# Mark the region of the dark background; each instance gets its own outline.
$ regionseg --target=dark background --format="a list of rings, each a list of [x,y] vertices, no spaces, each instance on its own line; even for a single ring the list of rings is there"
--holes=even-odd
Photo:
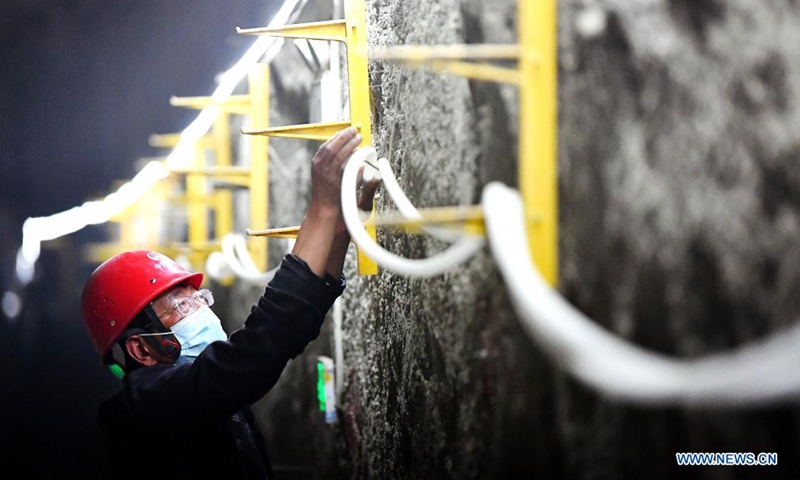
[[[22,222],[29,217],[52,215],[111,192],[113,182],[134,177],[138,158],[164,153],[147,146],[149,134],[178,132],[192,121],[197,112],[170,107],[169,96],[209,95],[215,87],[215,76],[233,65],[254,39],[237,35],[234,27],[264,26],[277,8],[275,0],[127,1],[6,0],[0,3],[0,243],[0,290],[15,288],[13,277],[14,257],[22,239]],[[101,478],[106,476],[103,446],[94,420],[97,403],[117,389],[117,381],[101,366],[85,334],[79,312],[79,289],[95,265],[86,263],[80,251],[85,242],[105,239],[105,227],[92,227],[44,245],[34,282],[22,291],[25,305],[19,318],[0,317],[0,469],[4,478]]]

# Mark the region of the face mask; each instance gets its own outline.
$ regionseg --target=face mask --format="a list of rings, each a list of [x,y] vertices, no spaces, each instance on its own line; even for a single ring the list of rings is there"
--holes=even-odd
[[[172,326],[171,329],[181,344],[181,351],[180,356],[176,362],[178,366],[193,362],[202,351],[211,343],[215,341],[223,341],[227,340],[227,336],[221,326],[220,319],[212,312],[208,306],[202,306],[189,315]]]

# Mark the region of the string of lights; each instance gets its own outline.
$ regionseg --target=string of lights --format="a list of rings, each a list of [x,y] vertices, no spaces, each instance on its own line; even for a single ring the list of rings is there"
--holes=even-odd
[[[89,201],[65,211],[44,217],[30,217],[24,222],[22,232],[22,244],[16,256],[16,280],[24,287],[34,279],[35,265],[41,253],[41,243],[73,233],[87,226],[104,223],[127,208],[158,182],[168,176],[171,168],[177,168],[187,165],[193,155],[193,145],[209,131],[221,111],[218,107],[211,105],[201,110],[196,118],[182,131],[179,142],[167,157],[166,165],[154,161],[147,164],[129,181],[102,199]],[[258,37],[240,59],[220,77],[219,83],[212,95],[212,103],[223,103],[229,98],[236,87],[246,76],[250,68],[263,58],[269,63],[283,45],[283,39],[271,37]],[[279,28],[289,22],[293,13],[299,11],[298,4],[305,5],[305,0],[286,0],[269,23],[269,28]],[[8,297],[12,292],[7,292],[3,299],[15,303]]]

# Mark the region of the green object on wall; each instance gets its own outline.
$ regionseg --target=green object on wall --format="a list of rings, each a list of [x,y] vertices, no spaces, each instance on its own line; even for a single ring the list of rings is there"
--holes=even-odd
[[[326,409],[326,401],[324,371],[324,366],[322,362],[318,362],[318,371],[317,394],[319,402],[319,406],[320,410],[324,412]]]

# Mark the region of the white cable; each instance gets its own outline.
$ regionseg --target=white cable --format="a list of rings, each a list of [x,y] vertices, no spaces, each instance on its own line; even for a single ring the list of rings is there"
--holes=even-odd
[[[261,274],[264,272],[261,272],[254,262],[247,246],[246,241],[243,235],[228,234],[233,236],[234,241],[233,245],[236,256],[244,267],[250,272],[254,274]]]
[[[278,269],[276,268],[263,272],[258,269],[252,259],[246,246],[243,235],[231,233],[222,237],[221,246],[222,255],[227,265],[238,277],[247,282],[258,285],[264,285],[273,278]]]
[[[586,384],[616,399],[651,405],[680,404],[698,406],[739,406],[774,403],[797,398],[800,394],[800,325],[795,325],[785,331],[726,353],[715,354],[696,359],[678,359],[645,350],[612,334],[589,319],[548,286],[533,265],[528,248],[523,205],[519,193],[496,182],[486,186],[483,193],[483,205],[491,248],[524,328],[557,364]]]
[[[342,327],[343,315],[342,300],[340,296],[333,304],[332,319],[333,319],[334,341],[335,391],[337,399],[337,404],[341,402],[344,389],[344,373],[345,369],[344,360],[343,337],[343,325]]]
[[[239,260],[239,264],[244,270],[245,274],[238,275],[248,282],[263,285],[273,278],[278,269],[276,268],[263,272],[259,270],[252,258],[246,244],[245,236],[238,234],[229,234],[233,239],[233,249],[234,257]]]
[[[375,149],[371,147],[362,147],[355,151],[347,161],[342,180],[342,208],[344,220],[353,240],[362,251],[383,267],[404,275],[427,277],[435,276],[448,270],[469,258],[482,248],[485,239],[477,237],[465,236],[457,242],[442,252],[427,259],[415,260],[404,258],[387,251],[378,245],[367,233],[359,218],[359,211],[356,201],[356,192],[358,172],[361,166],[368,160],[375,161],[377,155]]]
[[[156,182],[168,176],[169,170],[160,163],[150,162],[129,182],[99,201],[89,201],[69,210],[44,217],[30,217],[24,222],[22,244],[16,256],[16,279],[24,286],[32,280],[41,249],[41,242],[54,239],[77,231],[89,225],[103,223],[129,206],[152,187]],[[259,59],[266,56],[265,60],[268,64],[277,54],[283,44],[282,38],[260,36],[234,66],[222,75],[219,84],[212,95],[212,103],[222,103],[228,99],[235,88]],[[183,166],[194,156],[193,145],[209,131],[220,112],[219,106],[213,105],[203,109],[194,120],[181,134],[179,142],[167,158],[166,163],[171,168]],[[268,27],[277,28],[285,25],[301,0],[286,0],[269,23]],[[308,0],[302,0],[303,5]]]
[[[222,281],[236,274],[228,265],[221,251],[215,251],[210,253],[206,259],[204,271],[207,276],[218,281]]]
[[[386,158],[380,158],[377,163],[378,169],[385,188],[400,212],[406,219],[420,219],[421,215],[410,201],[400,186],[388,161]],[[463,234],[451,231],[442,228],[422,227],[425,232],[441,240],[453,242],[463,237]]]
[[[243,266],[237,257],[234,245],[234,239],[231,233],[224,236],[221,240],[221,252],[226,265],[232,270],[234,274],[242,278],[248,276],[250,272]]]
[[[377,162],[378,170],[385,189],[386,189],[401,214],[405,217],[411,219],[417,219],[421,218],[421,214],[416,209],[405,194],[398,182],[386,158],[380,158]]]

